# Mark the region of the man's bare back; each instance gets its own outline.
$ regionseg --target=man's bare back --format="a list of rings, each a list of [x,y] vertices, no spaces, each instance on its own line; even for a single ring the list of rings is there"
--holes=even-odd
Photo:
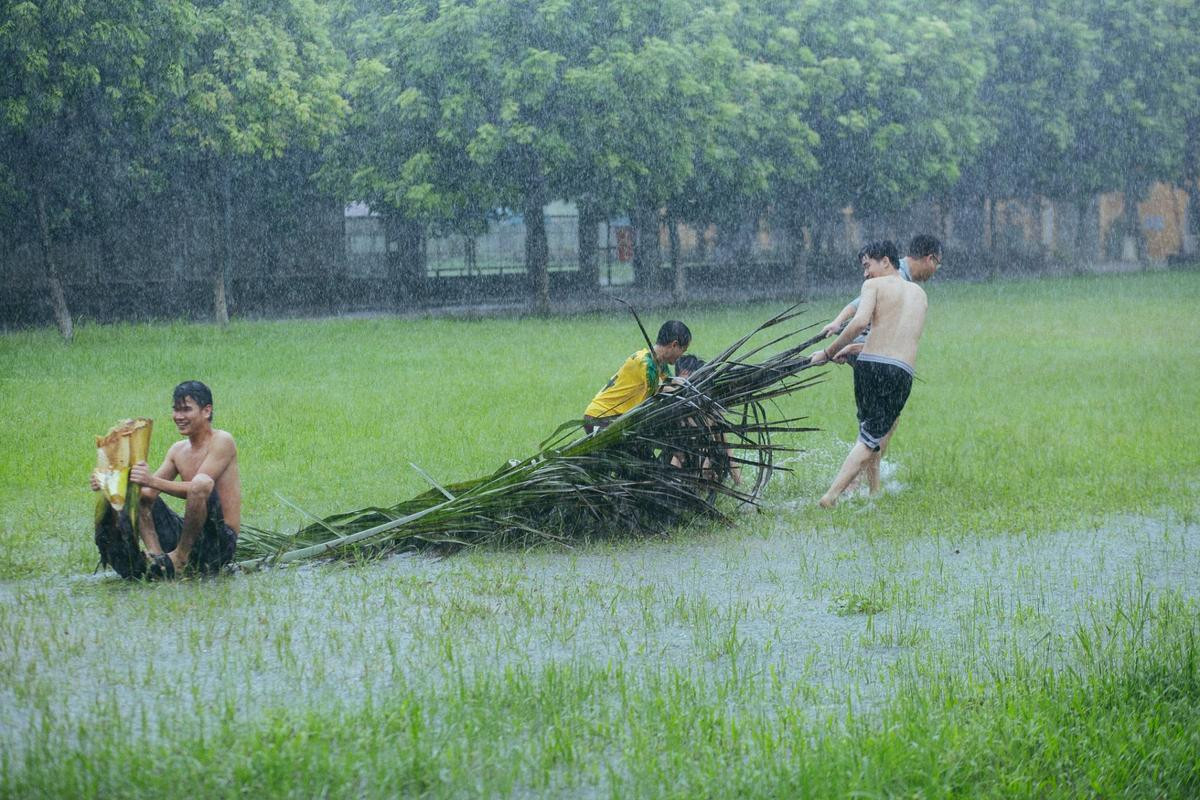
[[[873,278],[864,282],[862,300],[856,318],[863,315],[870,324],[870,330],[862,352],[895,359],[915,367],[918,344],[923,331],[927,307],[927,298],[923,289],[914,283],[906,281],[896,274]]]
[[[854,316],[829,347],[812,355],[810,363],[817,365],[838,359],[840,352],[870,326],[870,331],[854,365],[856,402],[859,424],[859,436],[829,489],[818,502],[828,509],[861,472],[865,472],[872,493],[879,491],[879,463],[911,390],[918,345],[925,322],[928,298],[920,287],[903,279],[896,268],[895,246],[888,240],[864,246],[860,259],[866,276],[859,304]]]

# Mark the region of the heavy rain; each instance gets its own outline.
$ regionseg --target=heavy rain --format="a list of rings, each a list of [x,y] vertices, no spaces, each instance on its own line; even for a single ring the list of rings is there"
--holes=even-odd
[[[1200,4],[1192,0],[983,1],[311,0],[6,0],[0,8],[0,734],[0,797],[292,796],[393,797],[1195,796],[1200,793],[1200,435],[1192,424],[1200,384],[1200,104]]]

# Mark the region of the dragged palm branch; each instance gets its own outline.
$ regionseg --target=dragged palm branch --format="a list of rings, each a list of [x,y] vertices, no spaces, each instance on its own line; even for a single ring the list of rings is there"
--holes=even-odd
[[[382,555],[428,545],[448,547],[494,543],[569,542],[620,532],[655,533],[699,515],[727,519],[717,502],[724,496],[745,504],[756,504],[777,466],[776,455],[798,449],[775,441],[777,436],[817,430],[800,424],[805,417],[785,417],[775,400],[822,381],[822,375],[799,376],[811,363],[801,352],[823,337],[817,336],[797,346],[787,345],[806,328],[777,332],[798,316],[794,307],[763,323],[685,379],[676,379],[602,430],[584,436],[580,419],[562,424],[529,459],[511,461],[489,476],[442,486],[418,468],[433,489],[390,507],[371,507],[318,519],[290,534],[245,525],[238,545],[239,553],[250,557],[235,564],[244,571],[304,559]],[[771,328],[777,334],[750,348],[751,340]],[[761,354],[782,347],[782,351],[754,361]],[[731,479],[735,470],[746,477],[739,483]]]

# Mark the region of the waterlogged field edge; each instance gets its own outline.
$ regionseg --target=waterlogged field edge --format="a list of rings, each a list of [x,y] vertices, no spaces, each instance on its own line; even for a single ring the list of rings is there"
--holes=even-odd
[[[779,688],[755,681],[715,680],[678,666],[640,676],[617,664],[580,666],[557,664],[495,673],[478,664],[461,669],[459,681],[436,693],[400,685],[381,702],[335,712],[279,709],[249,724],[224,723],[207,736],[179,725],[168,741],[145,745],[98,730],[86,736],[86,758],[46,748],[3,760],[3,788],[9,796],[155,797],[184,790],[206,796],[248,793],[263,796],[471,796],[842,797],[851,794],[1022,797],[1075,796],[1191,796],[1200,786],[1196,756],[1200,726],[1200,655],[1197,651],[1196,605],[1170,597],[1131,615],[1117,615],[1116,626],[1099,632],[1081,624],[1072,645],[1075,668],[1059,671],[1026,659],[1001,672],[976,674],[933,670],[925,683],[913,684],[880,714],[861,716],[836,711],[814,724]],[[1104,646],[1090,646],[1096,633],[1104,633]]]

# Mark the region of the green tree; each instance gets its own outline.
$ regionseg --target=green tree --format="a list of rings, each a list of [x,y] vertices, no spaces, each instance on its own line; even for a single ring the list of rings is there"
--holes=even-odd
[[[569,71],[566,76],[573,100],[590,132],[578,153],[579,173],[589,176],[594,195],[609,211],[626,210],[636,230],[634,259],[635,283],[649,286],[660,259],[658,251],[659,211],[680,195],[696,168],[697,155],[709,128],[713,100],[720,88],[706,85],[700,70],[700,47],[687,28],[698,7],[684,0],[652,4],[613,0],[605,10],[611,26],[605,47],[592,53],[586,64]]]
[[[1172,4],[1149,0],[1097,0],[1087,6],[1086,20],[1096,37],[1094,60],[1096,67],[1086,100],[1074,123],[1076,135],[1069,161],[1071,188],[1085,197],[1108,191],[1124,192],[1124,214],[1115,234],[1131,237],[1136,242],[1138,260],[1145,258],[1145,244],[1136,207],[1154,180],[1173,180],[1183,171],[1187,116],[1179,111],[1196,100],[1187,90],[1193,84],[1188,78],[1190,55],[1180,41]]]
[[[73,336],[73,322],[63,285],[63,266],[58,261],[57,243],[79,232],[119,196],[134,193],[147,175],[144,157],[150,122],[178,78],[177,24],[185,12],[182,4],[123,2],[6,2],[0,15],[0,179],[9,218],[20,225],[32,218],[32,239],[39,244],[51,303],[59,331],[67,341]]]
[[[662,107],[650,105],[670,94],[658,70],[666,43],[645,36],[646,20],[662,14],[626,0],[588,4],[558,0],[540,0],[424,3],[413,0],[395,6],[353,8],[364,16],[352,27],[355,67],[350,96],[357,107],[352,126],[354,140],[339,150],[336,168],[330,171],[356,195],[422,225],[470,231],[490,212],[502,208],[522,211],[526,227],[526,266],[536,307],[548,308],[547,250],[542,209],[550,198],[581,199],[585,229],[603,212],[632,206],[639,181],[652,174],[666,155],[689,167],[691,151],[670,144]],[[628,125],[634,107],[645,116],[640,127]],[[656,82],[663,87],[651,97],[642,89]],[[654,138],[655,151],[646,153],[645,139]]]
[[[1171,77],[1176,82],[1179,99],[1178,109],[1181,114],[1184,133],[1180,175],[1177,180],[1188,192],[1188,211],[1185,227],[1195,248],[1195,237],[1200,236],[1200,5],[1190,0],[1177,0],[1168,4],[1167,11],[1171,26],[1171,39],[1180,63],[1180,73]]]
[[[972,35],[973,8],[954,4],[927,4],[918,10],[899,0],[878,3],[855,0],[832,10],[815,1],[780,9],[781,24],[772,32],[770,45],[784,63],[811,87],[812,99],[806,120],[820,139],[815,151],[820,170],[797,179],[781,181],[778,195],[797,238],[802,225],[817,230],[836,220],[842,209],[852,205],[860,219],[890,213],[907,206],[922,195],[943,191],[957,182],[963,165],[980,145],[984,124],[975,98],[987,64]]]
[[[1074,197],[1070,157],[1078,136],[1076,127],[1087,104],[1088,91],[1096,77],[1094,60],[1096,37],[1086,21],[1078,18],[1076,5],[1068,0],[1046,0],[1032,4],[1015,0],[1000,0],[983,6],[983,28],[977,41],[989,55],[988,70],[979,92],[987,127],[984,146],[970,165],[956,193],[960,201],[979,204],[993,212],[989,230],[997,229],[994,214],[997,199],[1012,198],[1030,201],[1039,196],[1058,198]]]
[[[289,148],[317,149],[323,140],[337,132],[349,107],[340,93],[344,72],[344,57],[332,44],[325,10],[312,0],[225,0],[196,4],[188,20],[188,39],[179,90],[168,108],[166,121],[175,149],[164,157],[167,168],[194,177],[206,201],[210,221],[221,220],[213,240],[220,243],[212,272],[214,318],[222,325],[228,321],[226,290],[232,256],[232,178],[240,159],[277,159]]]
[[[487,171],[503,206],[522,210],[525,229],[525,265],[535,306],[542,314],[549,310],[548,246],[543,210],[551,195],[551,181],[560,176],[570,147],[566,137],[563,110],[563,79],[574,34],[581,30],[571,14],[578,5],[565,0],[482,0],[479,4],[481,16],[480,39],[489,43],[494,57],[486,69],[473,72],[478,85],[485,86],[489,101],[487,118],[470,133],[467,149],[474,161]]]
[[[695,160],[695,171],[678,197],[668,207],[672,235],[677,218],[704,230],[711,222],[727,237],[733,237],[736,257],[745,259],[756,222],[772,208],[781,186],[813,180],[819,167],[814,151],[820,140],[810,123],[813,86],[792,67],[797,38],[794,30],[781,30],[777,15],[784,10],[769,5],[743,8],[731,5],[715,5],[699,14],[692,25],[697,44],[702,78],[710,93],[703,119],[706,124]],[[673,236],[671,257],[675,297],[682,300],[684,276],[679,260],[677,237]]]
[[[445,81],[443,70],[454,52],[462,52],[465,59],[473,58],[471,46],[477,16],[471,7],[455,6],[439,24],[437,3],[413,2],[394,3],[366,0],[343,6],[334,26],[345,32],[340,41],[351,62],[345,87],[351,108],[344,133],[326,149],[320,175],[325,185],[345,197],[363,201],[385,217],[391,239],[399,245],[390,278],[397,300],[425,276],[421,244],[428,228],[470,232],[485,219],[490,198],[471,162],[455,123],[455,116],[480,105],[476,96],[452,78]],[[444,111],[441,102],[447,96],[455,98]]]
[[[349,49],[356,61],[348,89],[356,110],[351,118],[350,135],[336,150],[325,176],[355,196],[386,212],[411,231],[404,250],[416,254],[416,242],[425,230],[478,234],[487,216],[504,207],[524,210],[527,230],[527,265],[540,306],[548,302],[545,231],[540,218],[548,193],[545,165],[553,123],[551,92],[558,86],[560,57],[552,50],[533,46],[549,37],[541,3],[454,2],[432,3],[413,1],[353,8]],[[413,263],[407,272],[423,271]]]

